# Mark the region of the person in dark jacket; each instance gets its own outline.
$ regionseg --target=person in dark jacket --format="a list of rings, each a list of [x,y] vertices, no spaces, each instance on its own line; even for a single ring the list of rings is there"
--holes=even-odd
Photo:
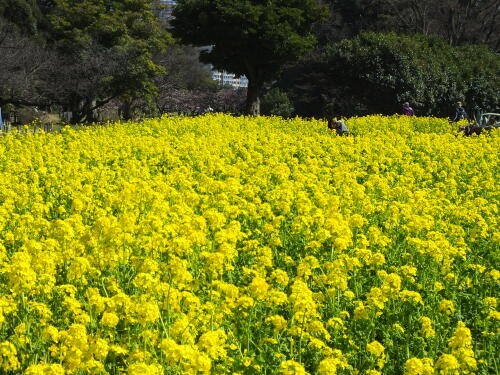
[[[2,117],[2,109],[0,106],[0,132],[3,132],[5,130],[4,125],[4,123]]]
[[[470,136],[474,134],[479,135],[483,132],[484,128],[483,128],[479,126],[474,122],[472,122],[464,126],[459,127],[459,132],[461,132],[466,136]]]
[[[468,118],[467,114],[461,102],[460,101],[456,103],[456,109],[455,116],[453,121],[457,122],[457,121],[461,120],[466,119]]]

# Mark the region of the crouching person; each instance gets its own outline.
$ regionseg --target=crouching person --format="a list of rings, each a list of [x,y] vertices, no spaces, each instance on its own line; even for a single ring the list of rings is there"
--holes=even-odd
[[[484,129],[474,122],[472,122],[464,126],[460,126],[459,128],[459,132],[461,132],[466,136],[470,136],[474,134],[476,135],[480,135]]]
[[[343,120],[337,120],[337,118],[331,118],[328,122],[328,128],[332,131],[336,130],[337,135],[342,136],[348,136],[349,132],[347,127]]]

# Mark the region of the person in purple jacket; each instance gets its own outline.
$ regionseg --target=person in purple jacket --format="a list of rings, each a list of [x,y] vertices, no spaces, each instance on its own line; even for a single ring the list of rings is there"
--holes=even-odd
[[[405,102],[403,105],[403,115],[410,116],[414,116],[414,111],[412,107],[411,108],[408,102]]]

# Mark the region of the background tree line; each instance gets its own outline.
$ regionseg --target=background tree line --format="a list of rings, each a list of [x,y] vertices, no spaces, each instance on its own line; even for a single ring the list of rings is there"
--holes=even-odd
[[[262,96],[262,113],[322,117],[337,114],[393,113],[399,111],[402,102],[410,101],[419,114],[448,115],[454,100],[465,100],[469,108],[496,110],[498,106],[500,32],[497,0],[444,0],[438,3],[428,0],[306,0],[281,1],[235,0],[179,0],[174,12],[175,20],[169,25],[157,17],[162,8],[158,1],[144,0],[0,0],[0,106],[26,106],[70,112],[72,122],[90,122],[96,119],[97,110],[113,105],[123,118],[156,115],[165,112],[199,113],[209,106],[217,111],[259,113]],[[217,68],[249,77],[250,83],[247,91],[218,87],[199,58]]]
[[[317,47],[297,63],[287,66],[278,80],[273,83],[269,98],[275,100],[277,91],[287,95],[279,102],[283,106],[288,101],[296,114],[304,116],[359,115],[371,113],[391,114],[400,112],[403,103],[408,100],[420,115],[450,116],[455,101],[464,100],[470,112],[484,110],[499,111],[500,61],[498,54],[500,43],[499,5],[495,0],[445,0],[438,2],[427,0],[328,0],[330,13],[326,21],[314,25],[314,31],[318,41]]]

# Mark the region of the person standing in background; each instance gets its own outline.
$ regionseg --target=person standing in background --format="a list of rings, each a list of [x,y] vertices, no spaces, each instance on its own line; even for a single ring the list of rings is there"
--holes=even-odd
[[[4,132],[5,131],[5,127],[2,116],[2,110],[0,106],[0,132]]]
[[[452,121],[456,122],[460,120],[467,119],[467,114],[463,106],[462,102],[458,101],[456,104],[456,108],[454,120]]]
[[[403,115],[410,116],[414,116],[414,111],[412,107],[411,108],[408,102],[405,102],[403,105]]]

